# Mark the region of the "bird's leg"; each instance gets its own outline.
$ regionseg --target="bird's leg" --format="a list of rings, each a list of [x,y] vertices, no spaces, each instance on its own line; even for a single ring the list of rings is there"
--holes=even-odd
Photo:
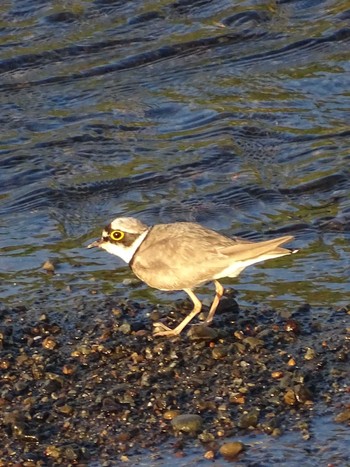
[[[202,305],[201,301],[197,297],[192,291],[191,289],[183,289],[190,297],[194,304],[194,308],[193,309],[176,328],[172,329],[168,328],[161,323],[155,323],[154,326],[156,329],[153,333],[154,336],[166,336],[170,337],[179,335],[181,332],[190,321],[201,311]],[[164,330],[157,331],[157,328],[161,328],[160,327]]]
[[[204,323],[208,325],[212,323],[216,310],[220,300],[224,293],[224,289],[222,285],[216,280],[214,280],[215,287],[216,291],[216,294],[213,301],[207,317]]]

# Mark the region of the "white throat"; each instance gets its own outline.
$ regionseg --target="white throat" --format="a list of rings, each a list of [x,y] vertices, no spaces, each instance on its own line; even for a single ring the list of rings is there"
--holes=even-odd
[[[128,264],[131,260],[135,252],[140,245],[143,241],[150,229],[148,229],[138,237],[133,244],[128,247],[126,247],[120,244],[115,244],[107,242],[101,245],[101,247],[108,252],[119,257]]]

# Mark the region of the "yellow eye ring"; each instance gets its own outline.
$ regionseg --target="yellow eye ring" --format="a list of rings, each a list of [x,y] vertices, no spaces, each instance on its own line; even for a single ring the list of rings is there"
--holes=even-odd
[[[123,232],[119,230],[115,230],[110,233],[110,238],[115,241],[121,241],[124,237],[125,236],[124,232]]]

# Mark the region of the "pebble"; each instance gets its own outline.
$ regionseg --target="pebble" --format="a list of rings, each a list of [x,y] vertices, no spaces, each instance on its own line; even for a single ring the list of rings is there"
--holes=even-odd
[[[215,456],[215,454],[213,450],[208,450],[210,451],[205,452],[204,457],[205,459],[210,460],[214,460]]]
[[[218,333],[215,329],[203,324],[197,324],[199,325],[195,325],[191,326],[188,332],[188,337],[192,340],[213,340],[217,338],[218,334]]]
[[[214,442],[215,440],[215,435],[212,433],[206,432],[208,431],[203,431],[203,432],[199,434],[198,439],[203,443],[207,443]]]
[[[282,371],[274,371],[271,373],[271,377],[275,379],[279,379],[283,377],[284,375]]]
[[[223,313],[231,313],[231,314],[239,312],[239,306],[237,302],[234,298],[225,296],[220,300],[219,306],[218,304],[217,312],[218,314]]]
[[[51,457],[55,459],[59,458],[61,454],[61,449],[53,445],[48,445],[45,451],[46,456]]]
[[[304,356],[304,359],[307,360],[313,360],[315,358],[316,354],[315,350],[311,348],[307,348],[307,350]]]
[[[163,417],[163,418],[167,420],[171,420],[180,415],[180,411],[178,410],[168,410],[164,412]]]
[[[113,308],[111,312],[112,312],[113,316],[118,319],[119,318],[123,315],[123,312],[121,308],[117,307],[116,307],[114,308]]]
[[[234,347],[237,352],[237,353],[242,354],[242,355],[246,353],[246,347],[243,343],[239,342],[235,342],[234,345]]]
[[[299,403],[305,403],[312,400],[313,396],[311,391],[308,387],[303,384],[297,384],[294,388],[294,393],[295,391],[296,398]]]
[[[201,431],[203,425],[203,421],[202,417],[196,414],[183,414],[179,415],[172,419],[171,423],[173,428],[176,432],[183,432],[193,434],[197,432]]]
[[[126,335],[131,333],[131,327],[130,323],[126,322],[124,322],[120,327],[119,325],[118,331]]]
[[[299,334],[300,332],[300,325],[297,321],[290,319],[286,322],[284,329],[288,332],[292,332],[295,334]]]
[[[296,396],[294,390],[290,389],[288,389],[284,395],[283,397],[284,401],[287,405],[295,405],[296,403]]]
[[[245,448],[244,444],[240,442],[227,442],[222,445],[219,450],[220,453],[224,458],[228,460],[232,460],[234,458],[244,450]]]
[[[122,282],[123,285],[128,286],[134,286],[140,284],[140,280],[136,278],[125,278]]]
[[[215,360],[219,360],[225,358],[227,355],[227,348],[226,348],[223,346],[217,346],[213,348],[212,352],[212,356]]]
[[[42,268],[43,269],[49,273],[53,273],[55,272],[55,268],[58,262],[56,259],[48,259],[43,263]]]
[[[245,403],[245,397],[243,394],[239,393],[234,393],[229,396],[229,402],[234,404],[238,404],[240,405]]]
[[[55,339],[51,337],[47,337],[43,340],[42,345],[45,349],[51,350],[53,350],[57,347],[57,343]]]
[[[73,407],[67,404],[65,404],[65,405],[57,407],[57,411],[60,413],[67,415],[68,415],[72,414],[73,410]]]
[[[350,408],[349,408],[338,414],[337,415],[334,419],[335,422],[340,423],[344,423],[350,421]]]
[[[256,427],[258,423],[258,420],[259,412],[257,409],[253,409],[247,413],[242,414],[237,425],[241,428],[245,428]]]
[[[243,332],[238,330],[237,329],[234,333],[234,336],[239,340],[243,340],[244,338],[245,337]]]
[[[212,327],[205,326],[205,331],[214,332],[209,339],[189,340],[184,332],[176,339],[154,339],[151,335],[150,309],[129,300],[120,301],[113,294],[104,300],[89,297],[61,304],[70,314],[59,313],[50,302],[40,301],[31,308],[0,308],[2,316],[0,343],[0,370],[4,379],[0,389],[0,408],[3,426],[0,450],[0,461],[24,466],[29,454],[34,456],[35,465],[88,465],[98,458],[105,467],[114,461],[121,464],[121,455],[132,465],[138,464],[134,454],[149,447],[154,453],[163,442],[175,445],[174,452],[183,455],[194,444],[203,443],[202,463],[219,455],[219,447],[227,441],[247,436],[255,427],[261,432],[278,437],[282,432],[301,431],[304,440],[310,436],[309,426],[314,416],[321,412],[325,399],[336,422],[347,423],[350,418],[349,408],[341,403],[347,387],[348,362],[345,358],[349,342],[346,330],[350,325],[334,318],[334,312],[330,311],[332,317],[318,333],[311,333],[314,328],[308,317],[299,316],[303,331],[302,340],[283,329],[284,321],[273,312],[246,314],[236,317],[222,313]],[[173,328],[182,319],[169,309],[168,316]],[[304,358],[309,349],[321,349],[312,360]],[[133,330],[124,335],[118,327],[125,323]],[[139,322],[147,332],[137,334]],[[55,340],[57,345],[54,351],[50,347]],[[322,379],[318,368],[322,362]],[[315,410],[307,410],[312,403]],[[13,460],[14,445],[17,452]],[[194,440],[186,439],[194,434]]]
[[[71,365],[67,364],[65,365],[64,365],[62,369],[62,373],[66,375],[70,375],[74,374],[76,370],[76,366],[75,365]]]
[[[264,341],[255,337],[251,336],[250,336],[243,339],[243,343],[249,346],[252,350],[256,350],[264,346]]]

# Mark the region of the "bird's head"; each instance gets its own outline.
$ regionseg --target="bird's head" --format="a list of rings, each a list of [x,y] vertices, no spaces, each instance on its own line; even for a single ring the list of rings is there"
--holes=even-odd
[[[130,262],[136,250],[142,242],[148,231],[149,227],[137,219],[130,217],[123,217],[115,219],[105,227],[102,233],[101,238],[88,245],[87,248],[99,247],[114,255],[118,256],[123,259],[126,263]]]

